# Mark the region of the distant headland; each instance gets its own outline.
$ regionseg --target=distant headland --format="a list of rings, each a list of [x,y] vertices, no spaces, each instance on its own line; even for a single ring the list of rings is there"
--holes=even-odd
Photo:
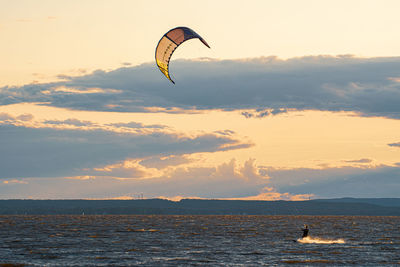
[[[0,215],[59,215],[63,214],[80,215],[113,215],[144,214],[148,215],[152,214],[157,215],[350,215],[381,216],[400,216],[400,198],[342,198],[338,199],[320,199],[304,201],[256,201],[234,200],[213,200],[183,199],[177,202],[161,199],[114,200],[0,200]]]

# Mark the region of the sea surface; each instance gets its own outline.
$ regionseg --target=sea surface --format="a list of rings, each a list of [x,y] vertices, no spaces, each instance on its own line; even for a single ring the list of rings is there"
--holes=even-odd
[[[127,215],[123,216],[111,215],[96,215],[82,216],[65,215],[35,216],[0,216],[0,266],[189,266],[367,266],[400,266],[400,217],[332,216],[218,216]],[[309,224],[310,236],[309,240],[300,240],[301,230],[304,224]]]

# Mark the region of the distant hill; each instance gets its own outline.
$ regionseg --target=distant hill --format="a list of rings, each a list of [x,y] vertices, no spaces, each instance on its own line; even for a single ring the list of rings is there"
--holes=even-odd
[[[339,199],[324,199],[304,201],[253,201],[231,200],[210,200],[184,199],[178,202],[159,199],[123,200],[0,200],[0,215],[22,214],[33,215],[68,214],[129,214],[169,214],[174,215],[185,214],[224,215],[222,214],[241,215],[245,214],[252,215],[358,215],[381,216],[400,216],[400,198],[394,198],[370,199],[343,198]]]
[[[315,201],[320,202],[341,203],[365,203],[377,205],[387,207],[400,207],[400,198],[339,198],[337,199],[326,199],[312,200]]]

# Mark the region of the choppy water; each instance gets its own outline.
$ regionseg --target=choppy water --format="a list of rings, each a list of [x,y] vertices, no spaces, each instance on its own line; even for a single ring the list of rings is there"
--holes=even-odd
[[[0,266],[11,264],[22,266],[154,266],[199,266],[203,265],[216,266],[280,266],[284,265],[297,266],[324,266],[328,265],[341,266],[394,266],[400,264],[400,217],[320,216],[137,216],[114,216],[110,215],[92,216],[0,216]],[[344,240],[339,243],[321,243],[317,242],[301,243],[292,241],[299,238],[303,224],[309,224],[312,239],[329,240]]]

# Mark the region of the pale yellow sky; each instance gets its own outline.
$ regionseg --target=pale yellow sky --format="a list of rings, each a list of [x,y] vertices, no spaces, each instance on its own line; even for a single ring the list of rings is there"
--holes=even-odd
[[[275,55],[284,58],[324,54],[353,54],[366,57],[377,56],[400,56],[400,37],[398,33],[400,2],[395,0],[323,1],[314,0],[250,1],[243,5],[243,1],[171,1],[167,4],[163,1],[100,1],[94,0],[78,1],[22,0],[14,1],[0,0],[0,19],[0,86],[52,80],[59,74],[78,75],[98,69],[110,70],[120,67],[122,63],[140,64],[146,62],[153,62],[155,46],[162,35],[171,28],[177,26],[190,26],[208,41],[212,49],[205,49],[200,43],[194,42],[190,45],[183,45],[174,55],[174,59],[183,58],[209,57],[222,59],[254,57]]]

